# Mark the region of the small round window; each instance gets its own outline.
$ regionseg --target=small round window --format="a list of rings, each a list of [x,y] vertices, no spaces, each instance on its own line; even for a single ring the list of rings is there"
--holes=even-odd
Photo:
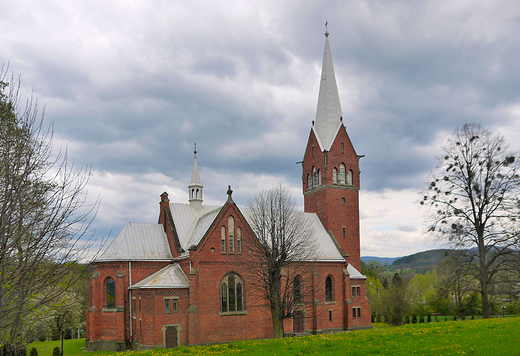
[[[341,199],[342,204],[343,202],[344,204],[346,200],[343,196]]]

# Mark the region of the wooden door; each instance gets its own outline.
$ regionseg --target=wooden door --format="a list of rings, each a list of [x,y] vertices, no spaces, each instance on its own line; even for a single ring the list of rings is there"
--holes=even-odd
[[[304,315],[302,311],[295,311],[293,315],[293,333],[299,333],[304,332]]]
[[[177,329],[176,327],[168,326],[170,327],[166,327],[165,336],[165,347],[168,348],[173,348],[178,346],[178,342]]]

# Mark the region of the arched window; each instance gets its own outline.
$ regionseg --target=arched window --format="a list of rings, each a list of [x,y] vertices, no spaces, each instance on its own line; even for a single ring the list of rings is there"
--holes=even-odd
[[[349,170],[347,174],[347,180],[346,178],[347,184],[347,185],[352,186],[353,184],[353,171],[351,170]]]
[[[228,221],[228,229],[229,249],[229,253],[234,253],[234,220],[233,216],[229,216]]]
[[[346,168],[344,164],[340,164],[340,167],[338,181],[339,184],[346,184]]]
[[[338,172],[336,168],[334,166],[333,171],[333,184],[337,184],[338,178]]]
[[[301,278],[299,275],[295,277],[293,281],[293,297],[294,303],[301,303],[302,301],[301,279]]]
[[[230,274],[225,277],[221,283],[221,312],[239,312],[244,310],[243,303],[243,285],[240,279],[236,274]]]
[[[314,188],[317,184],[317,174],[316,167],[313,167],[312,174],[313,172],[313,180],[312,185]]]
[[[321,185],[321,170],[318,170],[318,180],[317,185]]]
[[[309,190],[312,186],[312,179],[310,175],[308,174],[307,176],[308,188]]]
[[[326,301],[327,302],[331,302],[334,300],[333,297],[333,281],[331,275],[327,276],[325,283]]]
[[[241,227],[237,227],[237,253],[241,253],[242,252],[241,235]]]
[[[115,283],[113,279],[109,277],[106,281],[106,308],[116,308],[115,295]]]
[[[221,246],[222,254],[225,254],[226,252],[226,228],[227,227],[223,226],[221,228]]]

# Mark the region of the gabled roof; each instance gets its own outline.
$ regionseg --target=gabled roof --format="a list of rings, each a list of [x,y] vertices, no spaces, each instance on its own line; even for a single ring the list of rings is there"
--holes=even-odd
[[[162,224],[146,224],[128,223],[112,242],[104,253],[95,262],[114,261],[153,260],[173,260]],[[190,246],[199,244],[223,208],[212,206],[203,206],[201,210],[194,209],[188,204],[170,204],[172,216],[179,239],[181,245],[187,256]],[[298,212],[313,231],[309,245],[315,247],[315,254],[312,260],[321,261],[345,261],[345,260],[333,239],[325,229],[318,217],[315,213],[308,213]],[[242,208],[240,210],[249,223],[248,209]]]
[[[342,113],[333,65],[332,57],[328,37],[328,33],[326,33],[326,37],[319,94],[317,109],[315,120],[315,134],[322,150],[329,150],[341,124]]]
[[[114,239],[102,254],[96,260],[96,262],[116,261],[171,260],[173,259],[166,235],[162,226],[158,224],[140,223],[127,223],[118,235]]]
[[[149,276],[131,286],[129,289],[146,288],[189,288],[189,280],[183,271],[177,263],[169,265]]]

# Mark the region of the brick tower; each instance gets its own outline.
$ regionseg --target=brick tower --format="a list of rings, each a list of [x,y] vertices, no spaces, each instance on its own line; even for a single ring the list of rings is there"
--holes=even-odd
[[[351,142],[344,126],[328,38],[329,32],[325,32],[326,37],[316,117],[312,125],[302,164],[303,170],[302,181],[303,179],[304,208],[305,212],[316,213],[326,229],[336,240],[346,256],[349,263],[360,271],[359,195],[360,183],[359,158]]]

